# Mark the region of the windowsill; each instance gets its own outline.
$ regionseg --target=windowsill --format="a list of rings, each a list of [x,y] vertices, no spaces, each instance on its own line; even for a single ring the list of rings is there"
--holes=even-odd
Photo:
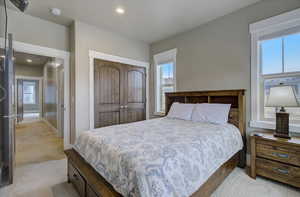
[[[275,122],[267,121],[250,121],[250,127],[254,128],[269,129],[275,130],[276,126]],[[300,133],[300,124],[289,124],[289,128],[290,132],[299,133]]]

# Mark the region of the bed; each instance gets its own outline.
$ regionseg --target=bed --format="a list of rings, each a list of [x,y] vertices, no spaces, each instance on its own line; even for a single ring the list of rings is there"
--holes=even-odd
[[[197,123],[190,121],[161,118],[127,124],[108,127],[85,132],[79,136],[73,148],[66,151],[68,159],[68,180],[73,183],[80,195],[85,197],[112,196],[134,196],[139,197],[162,196],[209,196],[236,166],[245,167],[245,136],[244,107],[245,103],[244,90],[227,90],[221,91],[179,92],[166,94],[166,111],[168,112],[173,102],[188,103],[222,103],[231,104],[228,125],[219,125],[208,123]]]

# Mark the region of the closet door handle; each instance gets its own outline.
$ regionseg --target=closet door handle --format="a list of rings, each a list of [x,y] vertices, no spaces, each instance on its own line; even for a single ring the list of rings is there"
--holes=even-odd
[[[123,109],[124,107],[125,106],[120,106],[120,109]]]
[[[127,109],[129,107],[126,105],[123,107]]]

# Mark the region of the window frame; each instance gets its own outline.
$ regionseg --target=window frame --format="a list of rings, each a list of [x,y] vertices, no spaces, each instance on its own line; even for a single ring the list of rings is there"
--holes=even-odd
[[[257,22],[252,24],[250,24],[249,28],[251,36],[251,114],[250,127],[256,128],[269,129],[275,129],[276,126],[275,121],[266,121],[261,118],[261,110],[263,109],[264,93],[261,89],[261,84],[263,81],[261,77],[262,73],[261,62],[261,42],[260,38],[280,32],[288,31],[289,29],[296,28],[300,28],[300,8],[292,11]],[[265,78],[278,77],[287,77],[293,75],[300,75],[300,72],[286,72],[288,73],[270,74],[264,75]],[[290,131],[295,132],[300,132],[300,124],[290,124]],[[281,35],[284,36],[284,34]]]
[[[159,107],[161,103],[160,100],[160,92],[161,88],[158,77],[157,76],[158,73],[157,72],[158,66],[164,64],[169,63],[173,63],[173,78],[174,86],[174,90],[175,92],[177,88],[176,77],[176,63],[177,49],[175,48],[173,49],[159,53],[153,56],[154,62],[154,72],[155,98],[155,104],[154,115],[161,115],[159,116],[165,115],[165,113],[160,111],[158,111],[158,105]]]
[[[37,99],[37,84],[34,82],[28,81],[24,81],[23,84],[23,97],[28,94],[30,94],[32,97],[34,102],[25,102],[24,100],[24,105],[36,105],[38,104]],[[31,93],[25,93],[25,89],[24,91],[25,87],[24,89],[26,83],[28,83],[27,87],[28,86],[32,86],[33,87],[33,91],[32,95]]]

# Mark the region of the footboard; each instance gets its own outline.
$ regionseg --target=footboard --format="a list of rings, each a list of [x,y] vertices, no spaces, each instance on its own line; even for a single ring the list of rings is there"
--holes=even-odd
[[[64,152],[66,153],[68,160],[68,182],[73,184],[73,185],[77,191],[80,196],[81,197],[121,197],[121,195],[114,190],[110,184],[81,157],[75,150],[71,149]]]
[[[85,161],[74,149],[70,149],[65,151],[68,159],[68,182],[73,184],[73,185],[81,197],[121,197],[122,195],[115,191],[113,187],[96,171],[94,170],[92,166]],[[232,171],[237,165],[239,161],[240,152],[238,152],[218,169],[191,197],[209,197],[213,192],[224,180]]]

